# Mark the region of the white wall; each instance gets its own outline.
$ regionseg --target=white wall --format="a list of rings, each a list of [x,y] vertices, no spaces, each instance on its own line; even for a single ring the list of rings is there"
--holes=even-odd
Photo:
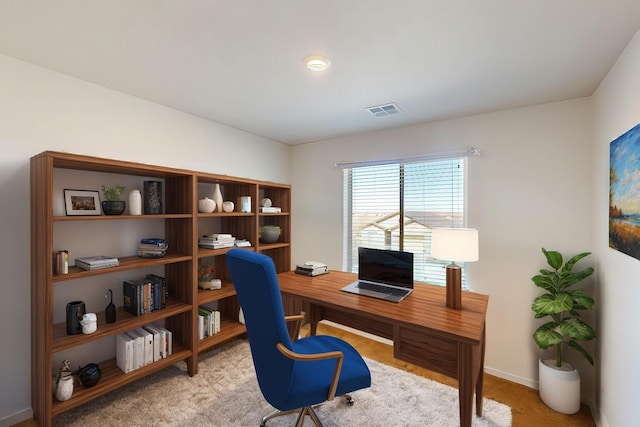
[[[591,188],[592,146],[592,115],[590,98],[581,99],[357,136],[294,146],[292,158],[294,263],[310,259],[326,262],[333,269],[342,268],[342,171],[333,166],[337,162],[345,162],[416,156],[474,147],[481,149],[481,157],[470,157],[468,172],[469,192],[468,223],[480,232],[480,261],[469,265],[469,282],[472,290],[490,295],[486,363],[489,372],[532,386],[537,385],[537,360],[540,354],[531,337],[537,325],[530,307],[534,297],[541,293],[529,280],[545,263],[540,248],[554,249],[570,255],[590,249],[591,210],[593,205]],[[592,399],[593,369],[578,362],[583,379],[583,396],[586,401]]]
[[[592,99],[581,99],[303,145],[292,148],[14,60],[0,55],[0,183],[3,213],[0,230],[4,243],[0,249],[3,273],[0,288],[0,338],[4,344],[0,356],[0,426],[23,419],[30,412],[29,273],[29,157],[44,150],[66,151],[283,182],[293,183],[293,262],[322,259],[335,269],[342,266],[342,175],[335,162],[416,156],[476,146],[483,155],[469,159],[469,225],[480,229],[480,261],[468,266],[471,289],[489,295],[487,371],[535,387],[537,378],[536,359],[540,354],[530,337],[536,326],[529,304],[538,292],[528,279],[545,263],[539,250],[543,246],[572,254],[586,249],[595,252],[584,265],[594,265],[597,277],[586,284],[589,291],[597,281],[597,328],[600,343],[595,370],[580,361],[584,399],[592,401],[595,388],[601,426],[627,426],[635,417],[635,400],[640,393],[640,371],[634,359],[640,346],[634,318],[635,302],[640,300],[640,262],[607,248],[608,143],[640,121],[640,38],[637,34]]]
[[[636,358],[640,351],[640,334],[636,315],[640,298],[640,261],[608,247],[609,155],[610,142],[640,122],[640,31],[630,43],[600,86],[594,97],[596,124],[594,143],[594,163],[593,186],[595,196],[593,202],[594,221],[593,232],[594,250],[598,260],[598,302],[600,306],[598,318],[599,347],[597,389],[600,425],[604,427],[612,427],[637,425],[637,407],[640,394],[640,368]]]
[[[0,55],[0,148],[0,199],[2,203],[2,220],[0,224],[2,271],[0,287],[0,379],[0,425],[7,425],[30,416],[30,308],[29,157],[45,150],[64,151],[153,164],[289,183],[290,150],[288,146],[173,110],[37,67]]]

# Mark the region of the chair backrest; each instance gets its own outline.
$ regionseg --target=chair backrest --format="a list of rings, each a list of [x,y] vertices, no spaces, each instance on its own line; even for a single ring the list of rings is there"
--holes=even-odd
[[[288,389],[294,365],[294,361],[282,355],[276,347],[276,343],[281,343],[291,350],[292,344],[284,317],[281,295],[274,264],[272,259],[266,255],[243,249],[231,249],[226,254],[227,263],[244,317],[256,374],[262,392],[266,400],[275,407],[279,408],[278,401],[285,398],[288,393]]]

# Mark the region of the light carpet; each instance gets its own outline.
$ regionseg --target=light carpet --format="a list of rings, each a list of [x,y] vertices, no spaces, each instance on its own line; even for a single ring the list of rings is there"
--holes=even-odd
[[[199,373],[191,378],[186,372],[186,363],[180,363],[72,410],[64,413],[54,419],[55,426],[258,426],[262,417],[273,410],[260,393],[254,371],[248,341],[237,340],[199,357]],[[337,398],[317,408],[318,416],[326,427],[341,426],[459,426],[458,390],[456,389],[366,358],[372,377],[372,387],[352,393],[355,404],[349,407],[343,398]],[[509,406],[484,398],[482,417],[476,417],[474,408],[473,427],[511,427],[511,410]],[[291,414],[272,419],[267,423],[268,427],[294,426],[297,415]],[[308,416],[304,426],[313,426]]]

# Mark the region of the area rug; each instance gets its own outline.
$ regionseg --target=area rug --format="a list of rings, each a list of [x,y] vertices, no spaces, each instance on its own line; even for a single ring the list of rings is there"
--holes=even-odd
[[[238,340],[200,356],[198,374],[191,378],[186,372],[186,364],[180,363],[72,410],[64,413],[54,419],[54,426],[259,426],[262,417],[273,410],[260,393],[254,371],[248,341]],[[377,426],[459,426],[458,390],[456,389],[366,358],[372,377],[372,386],[368,389],[357,391],[352,394],[356,404],[349,407],[341,397],[316,408],[318,416],[326,427]],[[485,398],[483,405],[483,417],[476,417],[474,408],[473,427],[511,427],[511,409],[507,406]],[[294,426],[297,415],[291,414],[272,419],[267,423],[268,427]],[[304,426],[313,426],[308,416]]]

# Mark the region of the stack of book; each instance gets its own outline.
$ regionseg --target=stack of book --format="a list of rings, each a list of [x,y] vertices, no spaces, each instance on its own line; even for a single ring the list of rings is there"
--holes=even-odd
[[[281,211],[282,211],[280,207],[276,207],[268,206],[270,207],[262,206],[264,207],[260,207],[260,212],[263,213],[281,213]]]
[[[172,332],[164,328],[153,325],[146,325],[146,326],[129,331],[121,333],[116,336],[116,364],[125,374],[135,370],[172,355]]]
[[[304,264],[298,265],[297,264],[295,272],[299,274],[310,276],[315,276],[328,273],[328,268],[326,264],[312,261],[309,261]]]
[[[144,258],[159,258],[164,256],[168,248],[168,245],[164,239],[156,238],[145,238],[140,241],[138,255]]]
[[[105,256],[101,255],[102,256],[83,257],[75,259],[75,264],[76,266],[85,270],[94,270],[107,268],[116,266],[120,265],[118,259],[114,257]]]
[[[250,241],[249,240],[241,239],[236,239],[234,243],[234,246],[237,247],[250,247],[251,245]]]
[[[218,249],[225,248],[234,247],[236,238],[230,234],[220,233],[215,233],[210,235],[205,235],[199,238],[199,246],[211,249]]]
[[[203,339],[213,335],[220,332],[220,312],[214,308],[204,305],[198,306],[199,326],[199,339]]]
[[[123,306],[124,310],[136,316],[140,316],[166,307],[166,281],[164,277],[150,274],[141,279],[132,279],[123,281],[123,298],[124,302]]]

